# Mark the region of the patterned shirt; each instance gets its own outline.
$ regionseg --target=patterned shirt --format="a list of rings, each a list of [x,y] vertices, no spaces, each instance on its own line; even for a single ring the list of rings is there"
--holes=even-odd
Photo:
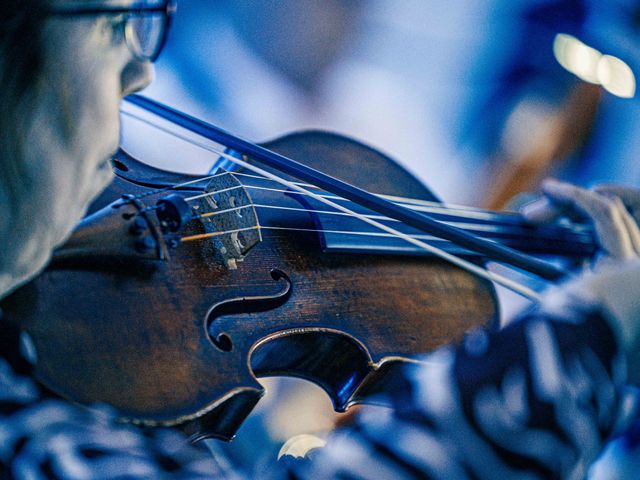
[[[79,479],[196,478],[369,479],[527,479],[550,478],[582,479],[614,428],[619,407],[617,388],[624,380],[624,367],[610,324],[596,311],[576,308],[560,317],[535,312],[499,331],[473,330],[459,346],[446,346],[423,358],[423,363],[407,365],[401,387],[392,394],[393,409],[373,408],[365,410],[356,423],[333,434],[325,446],[300,461],[289,458],[271,465],[272,471],[249,474],[230,468],[222,457],[214,458],[208,450],[187,443],[180,433],[169,429],[145,430],[113,422],[113,414],[106,408],[90,411],[45,394],[29,376],[29,364],[20,357],[15,335],[3,335],[0,362],[0,478],[40,479],[49,478]]]

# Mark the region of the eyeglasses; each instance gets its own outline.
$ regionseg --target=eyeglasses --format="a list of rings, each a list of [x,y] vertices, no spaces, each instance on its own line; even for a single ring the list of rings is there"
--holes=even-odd
[[[48,15],[55,16],[86,16],[109,15],[124,15],[124,23],[125,42],[133,54],[140,60],[153,62],[157,59],[165,44],[169,27],[177,6],[177,0],[163,0],[162,2],[150,1],[138,2],[128,7],[106,6],[97,7],[91,6],[73,6],[52,8],[47,11]]]

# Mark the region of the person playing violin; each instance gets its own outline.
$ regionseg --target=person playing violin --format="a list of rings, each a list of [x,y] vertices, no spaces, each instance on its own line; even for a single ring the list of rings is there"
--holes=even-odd
[[[426,478],[583,478],[606,438],[613,433],[621,408],[617,387],[639,375],[640,277],[640,191],[615,186],[591,190],[549,181],[544,186],[545,198],[523,212],[533,221],[549,221],[563,214],[581,213],[593,222],[603,251],[594,268],[549,291],[540,306],[498,331],[475,330],[459,346],[445,346],[405,369],[405,387],[392,393],[393,409],[363,414],[353,425],[335,433],[325,447],[304,460],[274,464],[271,472],[250,473],[229,468],[225,459],[188,444],[182,434],[169,429],[144,430],[117,423],[108,407],[86,410],[55,397],[37,384],[30,375],[33,356],[19,332],[0,322],[0,470],[2,478],[257,478],[358,478],[377,479]],[[152,62],[160,52],[174,4],[170,1],[3,0],[0,6],[0,110],[0,299],[6,296],[43,270],[54,248],[64,242],[93,199],[112,179],[109,159],[119,143],[119,103],[127,95],[145,87],[152,80]]]

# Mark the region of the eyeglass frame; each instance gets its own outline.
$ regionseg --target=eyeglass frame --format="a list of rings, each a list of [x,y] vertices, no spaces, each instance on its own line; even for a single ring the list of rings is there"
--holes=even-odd
[[[136,5],[135,4],[129,7],[107,6],[99,7],[62,7],[50,8],[45,13],[50,16],[89,16],[110,15],[127,14],[131,16],[149,15],[154,14],[163,13],[164,22],[162,35],[157,43],[156,47],[151,55],[144,55],[138,52],[130,44],[125,31],[125,41],[130,51],[140,60],[153,62],[157,60],[166,43],[169,29],[171,25],[173,17],[177,9],[177,0],[164,0],[163,3],[154,6]]]

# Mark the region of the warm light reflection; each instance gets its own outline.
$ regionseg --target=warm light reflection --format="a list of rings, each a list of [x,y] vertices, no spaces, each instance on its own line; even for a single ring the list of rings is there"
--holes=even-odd
[[[597,73],[598,63],[603,55],[595,49],[588,46],[576,38],[572,36],[564,34],[558,34],[554,42],[554,53],[558,61],[563,67],[583,80],[590,83],[599,83]]]
[[[635,77],[630,67],[620,59],[609,55],[604,55],[597,50],[587,45],[575,37],[565,34],[558,34],[555,38],[553,48],[555,58],[563,67],[584,81],[600,85],[614,95],[625,98],[631,98],[635,95],[636,85]]]
[[[618,58],[608,55],[604,55],[598,63],[598,78],[603,87],[612,94],[625,98],[630,98],[634,97],[636,89],[636,84],[635,77],[630,67],[624,62]]]
[[[279,461],[285,454],[294,458],[304,458],[312,449],[323,448],[326,444],[326,440],[311,434],[301,434],[293,437],[286,441],[279,451],[277,458]]]

